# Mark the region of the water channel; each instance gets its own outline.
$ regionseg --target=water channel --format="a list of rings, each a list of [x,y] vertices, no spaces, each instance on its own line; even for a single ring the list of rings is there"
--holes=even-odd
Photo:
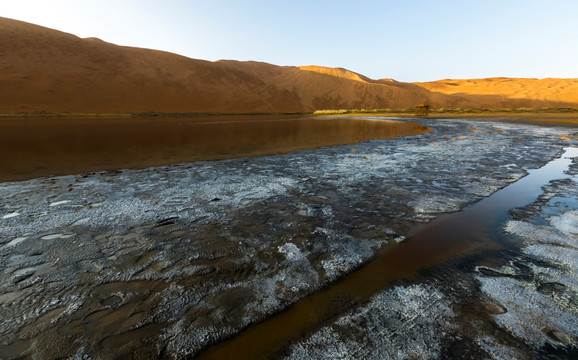
[[[377,258],[362,268],[352,273],[323,291],[308,297],[281,313],[259,324],[250,327],[242,333],[228,341],[218,345],[201,354],[200,359],[220,359],[229,358],[244,359],[267,358],[273,356],[294,341],[306,335],[334,317],[352,307],[366,302],[375,294],[391,285],[394,281],[416,277],[420,272],[441,264],[453,258],[466,255],[475,250],[494,249],[499,246],[499,234],[501,227],[509,215],[510,209],[528,204],[540,195],[542,186],[553,180],[570,177],[563,172],[569,167],[573,157],[578,157],[578,148],[567,148],[562,156],[551,161],[539,169],[528,170],[528,175],[496,192],[492,195],[456,213],[445,215],[413,232],[407,241],[386,250]]]

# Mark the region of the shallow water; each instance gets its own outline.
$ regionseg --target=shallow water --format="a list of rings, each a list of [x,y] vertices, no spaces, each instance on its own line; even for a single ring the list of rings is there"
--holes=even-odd
[[[376,139],[381,139],[420,134],[430,130],[415,123],[371,119],[302,117],[214,116],[210,117],[164,118],[27,118],[0,119],[0,181],[13,181],[53,175],[61,175],[130,168],[140,168],[203,160],[210,160],[274,154],[333,145],[350,144]]]
[[[240,359],[267,358],[275,355],[293,341],[301,338],[341,313],[357,305],[368,301],[373,295],[389,286],[395,281],[414,277],[420,272],[456,257],[463,256],[476,250],[500,248],[498,232],[508,217],[510,209],[528,204],[538,197],[542,192],[541,188],[552,180],[570,177],[563,172],[569,167],[573,157],[578,157],[578,148],[567,148],[562,156],[551,161],[539,169],[530,170],[528,175],[462,211],[440,217],[435,221],[416,230],[407,241],[384,251],[378,258],[324,290],[306,298],[292,306],[287,310],[259,324],[249,327],[246,331],[226,342],[209,349],[198,357],[202,359],[236,358]]]
[[[0,358],[150,358],[152,353],[165,358],[189,358],[268,318],[325,287],[364,264],[418,226],[449,212],[456,212],[526,175],[525,169],[539,168],[562,152],[576,134],[560,129],[501,124],[498,130],[495,122],[419,119],[421,123],[437,130],[421,135],[293,152],[281,155],[224,160],[0,183]],[[487,269],[472,274],[480,254],[484,256],[484,266],[496,267],[496,272],[511,274],[518,270],[501,270],[507,250],[492,251],[500,260],[498,265],[486,262],[488,251],[475,251],[459,248],[455,259],[419,273],[406,292],[396,280],[369,298],[373,304],[366,314],[385,314],[375,322],[349,317],[335,326],[342,330],[334,351],[324,346],[332,339],[322,333],[316,346],[307,335],[319,326],[315,316],[303,328],[306,334],[289,348],[304,344],[294,358],[341,358],[342,346],[352,346],[351,358],[396,358],[390,355],[371,356],[382,349],[389,349],[400,358],[492,358],[481,350],[473,357],[471,342],[491,336],[498,344],[508,340],[507,329],[496,336],[494,323],[479,324],[491,315],[477,311],[486,299],[475,282],[476,274],[495,274]],[[361,313],[370,303],[345,297],[327,307],[336,306],[335,318],[329,310],[330,322],[348,312]],[[550,183],[540,202],[576,197],[573,180],[552,182],[569,189],[557,191]],[[450,308],[461,318],[470,320],[461,330],[443,307]],[[419,318],[438,319],[442,324],[423,327]],[[539,283],[567,282],[559,276],[547,279],[537,275]],[[417,249],[420,259],[437,249],[427,250]],[[508,308],[508,315],[515,312],[502,302],[492,308]],[[530,216],[532,208],[511,214]],[[311,356],[312,344],[324,352]],[[519,250],[507,234],[503,241]],[[292,317],[284,326],[304,320]],[[397,247],[408,250],[413,240]],[[289,340],[281,338],[277,349]],[[513,344],[526,350],[526,343]]]

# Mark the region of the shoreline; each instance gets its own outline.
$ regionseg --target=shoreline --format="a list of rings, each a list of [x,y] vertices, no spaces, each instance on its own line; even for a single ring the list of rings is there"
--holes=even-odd
[[[270,116],[258,119],[254,117],[227,117],[219,116],[211,118],[92,118],[88,119],[64,118],[43,119],[39,118],[9,119],[0,122],[0,143],[4,156],[0,161],[0,181],[17,181],[46,176],[55,176],[100,171],[114,171],[119,169],[142,168],[182,163],[272,155],[308,149],[357,143],[371,140],[422,134],[430,130],[414,122],[389,120],[369,121],[365,119],[338,118],[328,121],[322,118]]]
[[[448,213],[455,212],[523,177],[529,169],[539,168],[569,145],[576,145],[577,129],[517,125],[499,126],[490,121],[420,119],[421,124],[437,129],[421,135],[360,143],[352,152],[350,144],[272,156],[34,179],[0,184],[0,194],[4,200],[0,214],[1,314],[5,322],[0,350],[1,358],[73,356],[148,358],[160,350],[185,357],[201,356],[202,351],[268,318],[367,263],[381,249],[402,245],[413,229]],[[515,253],[509,259],[498,256],[505,248],[491,248],[497,254],[482,262],[476,252],[465,260],[452,258],[447,265],[420,274],[417,278],[393,284],[371,298],[372,318],[363,318],[369,309],[361,303],[351,303],[351,312],[341,313],[336,325],[328,321],[319,334],[278,337],[277,328],[267,333],[282,342],[278,348],[290,358],[324,358],[313,353],[317,346],[330,358],[334,358],[331,345],[354,346],[361,356],[382,349],[423,349],[423,358],[454,358],[474,354],[478,358],[493,357],[501,343],[524,359],[539,355],[542,342],[557,345],[558,341],[539,330],[546,328],[563,340],[577,332],[568,327],[574,317],[550,299],[550,293],[565,297],[576,292],[566,273],[556,273],[557,269],[530,268],[542,254]],[[575,199],[576,184],[567,180],[553,183],[541,199],[547,212],[552,212],[551,198],[565,211],[552,221],[563,231],[576,215],[568,210],[561,199]],[[555,246],[550,254],[570,254],[567,247],[540,244],[526,251]],[[523,235],[530,224],[509,221],[508,229]],[[364,342],[339,341],[339,328]],[[536,329],[526,341],[511,340],[526,329]],[[514,220],[524,220],[537,211],[528,206]],[[531,231],[541,231],[564,246],[564,236],[553,237],[542,226]],[[424,245],[408,255],[430,255],[431,249]],[[522,311],[529,305],[540,310],[536,318]],[[508,235],[503,244],[507,248],[516,245],[517,238]],[[454,344],[469,344],[468,353]],[[304,316],[295,316],[292,321],[303,321]]]
[[[402,113],[392,113],[388,114],[382,113],[354,113],[339,115],[314,115],[317,116],[375,116],[393,118],[416,119],[456,119],[475,120],[475,119],[506,122],[511,122],[527,124],[535,124],[545,126],[551,125],[556,126],[562,126],[571,127],[578,126],[578,113],[559,113],[555,112],[541,113],[528,112],[512,113],[505,112],[483,113],[460,113],[456,112],[438,113],[434,112],[427,116],[415,116],[414,114]]]
[[[428,116],[417,116],[411,111],[349,110],[335,110],[315,112],[234,112],[230,113],[222,112],[158,112],[136,113],[129,112],[123,113],[57,113],[43,112],[21,113],[0,113],[0,120],[11,118],[131,118],[180,118],[184,117],[201,118],[211,118],[218,119],[222,117],[230,117],[233,122],[237,117],[240,122],[247,117],[289,116],[287,117],[305,116],[325,117],[360,116],[395,117],[404,118],[457,119],[478,119],[548,125],[578,126],[578,109],[554,109],[550,111],[532,110],[522,111],[514,109],[506,111],[498,111],[471,109],[472,110],[439,112],[434,110]]]

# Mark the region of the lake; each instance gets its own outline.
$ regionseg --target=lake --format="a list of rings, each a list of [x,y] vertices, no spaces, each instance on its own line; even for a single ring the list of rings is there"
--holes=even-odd
[[[160,118],[156,117],[144,118],[10,118],[0,119],[0,181],[15,181],[41,177],[130,168],[142,168],[195,161],[268,155],[326,146],[358,143],[370,140],[420,134],[431,130],[416,123],[373,118],[327,117],[257,116],[223,116]]]

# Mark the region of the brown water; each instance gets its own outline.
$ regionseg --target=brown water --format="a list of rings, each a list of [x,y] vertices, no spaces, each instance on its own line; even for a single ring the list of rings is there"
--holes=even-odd
[[[523,206],[534,200],[541,192],[541,187],[554,179],[568,177],[563,173],[568,167],[573,157],[578,157],[578,148],[569,148],[563,156],[550,162],[540,169],[530,170],[527,176],[460,212],[443,216],[431,223],[416,230],[410,237],[409,241],[386,249],[379,257],[362,268],[348,275],[328,288],[304,299],[283,312],[261,323],[251,327],[239,335],[200,354],[199,359],[261,359],[273,357],[285,348],[292,342],[300,339],[354,306],[365,302],[378,292],[385,289],[395,281],[413,278],[423,271],[446,262],[451,259],[487,249],[498,249],[503,246],[499,241],[500,226],[506,219],[511,208]]]
[[[381,139],[420,134],[431,130],[416,123],[382,120],[343,118],[248,116],[212,116],[210,117],[167,118],[0,118],[0,181],[14,181],[46,176],[73,174],[97,171],[148,167],[203,160],[209,160],[274,154],[333,145],[349,144],[376,139]]]

